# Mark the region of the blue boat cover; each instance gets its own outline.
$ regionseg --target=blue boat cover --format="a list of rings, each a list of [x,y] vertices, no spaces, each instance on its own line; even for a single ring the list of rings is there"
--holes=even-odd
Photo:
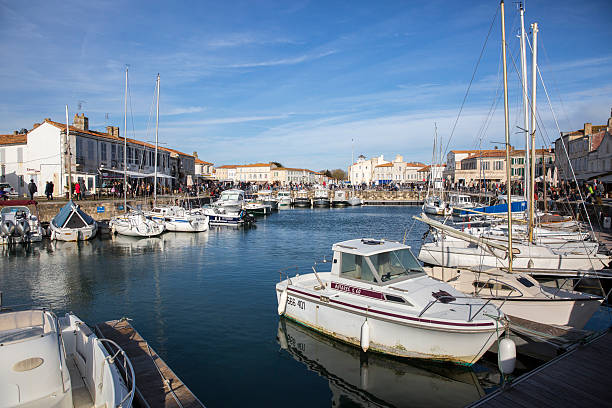
[[[92,225],[94,222],[93,218],[88,215],[84,212],[70,200],[65,206],[61,208],[59,213],[53,218],[52,222],[55,226],[60,228],[65,226],[66,222],[70,219],[72,225],[76,220],[73,221],[74,217],[71,219],[70,215],[74,212],[77,212],[87,225]],[[75,226],[70,225],[77,228],[86,225]]]
[[[471,210],[489,214],[494,214],[507,213],[507,203],[490,206],[474,208]],[[527,207],[527,201],[513,201],[511,204],[511,212],[521,212],[526,211]],[[460,216],[475,215],[477,214],[472,212],[466,211],[461,211]]]

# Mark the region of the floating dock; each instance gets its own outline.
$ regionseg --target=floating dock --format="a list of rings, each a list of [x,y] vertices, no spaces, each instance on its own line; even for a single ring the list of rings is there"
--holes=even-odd
[[[612,383],[609,376],[609,369],[612,364],[612,331],[608,330],[590,342],[576,347],[534,370],[519,377],[507,386],[499,389],[470,405],[469,408],[482,407],[504,408],[509,407],[520,407],[557,408],[562,406],[583,407],[597,407],[610,406],[612,399]]]
[[[399,205],[416,206],[420,206],[423,204],[423,200],[363,200],[363,205],[378,206],[391,206],[391,205],[395,206]]]
[[[95,326],[96,332],[99,337],[109,339],[117,343],[127,354],[134,368],[136,387],[136,395],[134,401],[134,406],[145,408],[196,408],[205,407],[202,403],[176,375],[125,318],[100,323]]]

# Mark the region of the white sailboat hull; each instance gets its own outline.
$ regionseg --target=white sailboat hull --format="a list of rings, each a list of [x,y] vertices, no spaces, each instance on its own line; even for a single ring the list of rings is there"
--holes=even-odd
[[[492,254],[479,246],[462,242],[438,242],[422,244],[418,259],[427,264],[449,267],[471,267],[484,265],[494,267],[503,268],[508,267],[508,258],[502,259]],[[551,269],[598,270],[607,267],[611,260],[609,256],[598,254],[587,256],[583,254],[563,253],[558,254],[550,249],[544,247],[517,245],[515,249],[520,249],[521,253],[514,255],[512,265],[518,268]]]

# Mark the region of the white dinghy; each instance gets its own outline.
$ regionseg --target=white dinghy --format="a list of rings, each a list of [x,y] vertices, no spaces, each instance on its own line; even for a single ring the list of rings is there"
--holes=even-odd
[[[140,237],[150,237],[157,236],[164,232],[165,228],[164,223],[155,221],[155,220],[146,218],[142,212],[130,212],[130,213],[114,217],[110,220],[109,225],[113,233],[129,236]]]
[[[333,245],[333,262],[330,272],[319,272],[313,267],[313,273],[288,277],[276,285],[279,313],[308,327],[340,340],[360,347],[365,351],[370,350],[394,356],[453,362],[464,365],[472,365],[483,355],[504,331],[506,326],[504,316],[498,308],[482,300],[464,295],[446,283],[431,279],[425,272],[408,247],[400,243],[369,239],[355,239]]]
[[[121,348],[114,342],[99,338],[82,322],[72,313],[58,319],[50,310],[36,309],[15,311],[0,311],[0,399],[0,407],[57,408],[131,407],[135,388],[135,379],[131,363]]]
[[[76,241],[89,240],[95,236],[98,228],[96,221],[82,210],[73,201],[69,201],[52,220],[50,224],[52,240],[69,241]]]

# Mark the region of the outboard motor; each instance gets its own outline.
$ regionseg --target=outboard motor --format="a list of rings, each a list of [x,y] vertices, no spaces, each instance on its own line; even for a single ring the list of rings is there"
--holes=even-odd
[[[12,236],[15,231],[15,224],[10,220],[3,220],[0,226],[0,232],[3,236],[8,237]]]
[[[16,221],[15,230],[17,235],[19,236],[26,237],[27,235],[30,231],[30,227],[29,223],[27,219],[22,218]]]

